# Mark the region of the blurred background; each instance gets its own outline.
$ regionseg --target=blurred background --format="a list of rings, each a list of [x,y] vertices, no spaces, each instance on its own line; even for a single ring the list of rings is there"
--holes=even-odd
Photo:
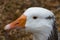
[[[23,13],[27,8],[29,8],[29,7],[43,7],[43,8],[46,8],[50,10],[53,11],[54,14],[55,14],[56,17],[56,23],[57,25],[56,25],[58,29],[58,32],[60,32],[60,0],[0,0],[0,40],[32,40],[32,37],[33,35],[31,33],[24,31],[24,29],[20,30],[19,29],[13,29],[13,30],[11,30],[7,33],[7,32],[3,31],[4,26],[9,23],[13,21],[19,17],[20,15],[23,14]],[[60,36],[60,33],[58,33],[58,36]],[[59,38],[60,38],[60,37]]]

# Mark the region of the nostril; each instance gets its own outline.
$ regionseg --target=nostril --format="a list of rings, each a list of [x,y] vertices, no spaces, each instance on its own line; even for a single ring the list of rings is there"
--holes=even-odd
[[[18,24],[20,23],[15,23]]]
[[[15,26],[19,24],[20,23],[16,23],[14,24]]]

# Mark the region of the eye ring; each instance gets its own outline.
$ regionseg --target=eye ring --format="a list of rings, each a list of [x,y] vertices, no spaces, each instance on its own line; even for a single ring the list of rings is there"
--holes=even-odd
[[[34,16],[33,19],[37,19],[39,17]]]

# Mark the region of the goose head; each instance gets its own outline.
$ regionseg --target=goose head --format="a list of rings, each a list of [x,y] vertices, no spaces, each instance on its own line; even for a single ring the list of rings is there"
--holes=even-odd
[[[26,31],[31,31],[29,32],[35,33],[46,32],[50,33],[51,29],[52,31],[52,26],[54,22],[55,18],[53,13],[49,10],[44,8],[38,7],[33,7],[29,8],[17,19],[9,24],[6,25],[4,29],[7,30],[15,28],[25,28]]]

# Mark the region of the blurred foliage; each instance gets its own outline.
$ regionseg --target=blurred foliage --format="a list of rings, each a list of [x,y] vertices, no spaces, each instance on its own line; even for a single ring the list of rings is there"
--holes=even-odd
[[[0,0],[0,40],[32,40],[32,34],[28,32],[24,31],[24,28],[23,30],[15,29],[8,31],[10,32],[5,32],[3,29],[5,25],[13,21],[17,18],[22,14],[23,14],[23,13],[27,8],[32,7],[43,7],[48,9],[52,11],[53,11],[56,16],[56,21],[59,32],[60,30],[60,0]]]

